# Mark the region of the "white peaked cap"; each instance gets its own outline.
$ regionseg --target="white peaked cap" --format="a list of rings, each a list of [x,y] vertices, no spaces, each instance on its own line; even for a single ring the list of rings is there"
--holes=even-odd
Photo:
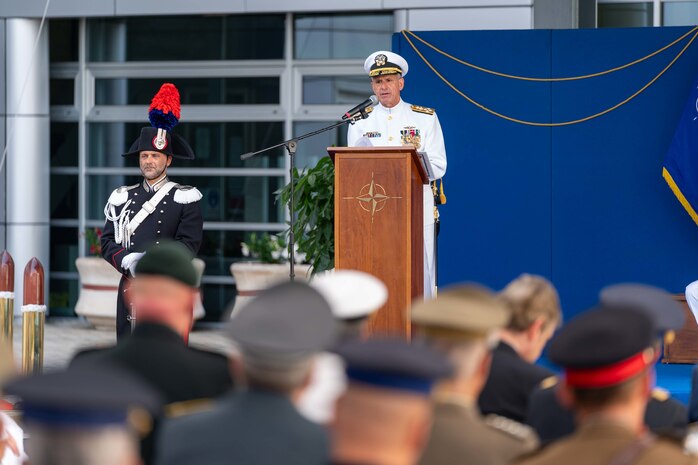
[[[400,73],[404,77],[408,72],[409,67],[407,61],[401,56],[395,53],[388,51],[377,51],[368,56],[364,64],[364,69],[367,74],[372,77],[374,76]]]
[[[311,286],[315,288],[329,303],[335,318],[342,320],[348,320],[366,317],[378,310],[386,303],[388,296],[388,289],[382,281],[370,274],[354,270],[337,270],[317,275],[311,282]]]

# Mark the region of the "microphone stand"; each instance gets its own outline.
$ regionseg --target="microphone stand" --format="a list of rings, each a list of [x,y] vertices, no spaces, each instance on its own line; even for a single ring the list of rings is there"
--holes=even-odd
[[[280,147],[285,147],[290,157],[290,179],[291,187],[290,191],[289,208],[290,221],[289,226],[289,276],[291,281],[295,281],[295,235],[294,231],[295,221],[295,158],[298,142],[300,141],[348,124],[354,124],[355,122],[368,117],[367,109],[363,109],[352,117],[335,123],[326,127],[301,135],[272,146],[267,147],[257,151],[246,153],[240,156],[243,161]]]

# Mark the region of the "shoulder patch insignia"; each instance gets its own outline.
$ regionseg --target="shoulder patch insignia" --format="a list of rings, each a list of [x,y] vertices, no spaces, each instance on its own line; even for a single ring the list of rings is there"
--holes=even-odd
[[[215,402],[211,399],[203,398],[201,399],[196,399],[169,404],[164,407],[166,418],[176,418],[187,415],[213,410]]]
[[[411,107],[412,111],[429,115],[433,115],[435,114],[435,110],[431,108],[421,106],[417,105],[411,105]]]
[[[662,388],[655,387],[652,391],[652,398],[658,401],[663,402],[667,401],[670,397],[670,396],[669,392]]]
[[[540,389],[546,390],[555,387],[558,383],[558,377],[556,376],[551,376],[542,380],[539,385]]]
[[[175,202],[182,204],[187,204],[196,202],[202,199],[203,195],[198,189],[192,186],[185,186],[177,185],[175,193],[173,198]]]
[[[502,416],[491,414],[484,417],[485,424],[494,429],[521,441],[536,441],[536,436],[534,430],[528,426]]]
[[[128,191],[129,191],[139,186],[139,184],[135,184],[130,186],[123,186],[116,189],[112,192],[108,200],[108,203],[114,206],[119,206],[125,203],[128,199]]]
[[[117,189],[117,191],[123,192],[131,190],[138,187],[140,184],[141,183],[136,183],[136,184],[128,186],[123,186]]]

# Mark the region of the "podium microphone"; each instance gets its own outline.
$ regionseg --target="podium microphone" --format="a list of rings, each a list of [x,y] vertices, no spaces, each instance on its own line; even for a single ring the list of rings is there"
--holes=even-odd
[[[354,107],[348,111],[342,116],[342,120],[353,118],[357,113],[363,113],[366,109],[375,105],[379,102],[375,95],[371,95],[370,97],[358,105]]]

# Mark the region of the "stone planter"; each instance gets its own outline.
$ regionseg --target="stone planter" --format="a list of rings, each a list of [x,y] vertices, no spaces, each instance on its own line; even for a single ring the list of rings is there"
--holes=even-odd
[[[76,267],[80,276],[81,287],[78,301],[75,307],[76,314],[85,317],[91,324],[100,329],[106,329],[115,330],[116,305],[119,283],[122,275],[101,257],[81,257],[76,259]]]
[[[118,289],[121,276],[107,261],[100,257],[81,257],[76,259],[76,267],[80,276],[81,287],[79,296],[75,309],[76,315],[83,316],[94,326],[99,329],[115,330],[116,308]],[[195,321],[201,318],[206,314],[199,291],[194,309],[194,317]],[[206,266],[202,259],[194,258],[193,263],[199,275],[199,282]]]
[[[239,262],[231,264],[231,273],[235,279],[237,291],[237,295],[232,313],[233,315],[242,306],[250,300],[262,290],[266,289],[272,285],[289,279],[289,264],[272,264],[253,262]],[[301,264],[295,266],[295,274],[297,280],[308,280],[311,275],[311,266]]]

